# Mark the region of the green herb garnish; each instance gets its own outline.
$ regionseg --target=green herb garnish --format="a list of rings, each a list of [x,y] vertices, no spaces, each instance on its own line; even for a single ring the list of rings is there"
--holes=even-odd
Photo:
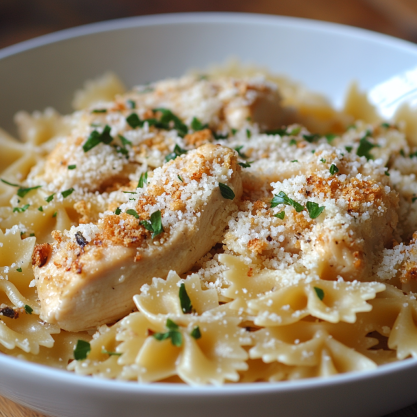
[[[250,130],[248,129],[246,129],[246,135],[248,139],[251,138],[252,134]]]
[[[238,166],[239,165],[244,168],[245,168],[251,167],[251,164],[255,161],[249,161],[247,162],[238,162]]]
[[[390,176],[390,173],[387,171],[386,171],[383,173],[387,176]]]
[[[354,146],[345,146],[346,151],[350,153],[352,151],[353,147]]]
[[[63,191],[61,193],[64,199],[65,198],[66,198],[74,192],[74,188],[70,188],[70,189]]]
[[[136,108],[136,104],[135,101],[134,101],[130,99],[129,100],[128,98],[127,103],[130,109],[134,109]]]
[[[365,135],[360,139],[359,146],[356,152],[357,156],[361,157],[364,156],[368,160],[374,159],[374,158],[369,152],[374,148],[379,146],[374,144],[373,144],[367,140],[367,137],[371,135],[371,134],[368,130]]]
[[[57,212],[54,212],[52,216],[54,219],[57,215]]]
[[[304,134],[306,135],[302,135],[305,140],[310,143],[316,142],[320,139],[321,135],[317,134]]]
[[[139,223],[146,229],[151,232],[152,232],[152,239],[154,238],[163,232],[164,232],[163,225],[162,226],[161,211],[159,210],[151,214],[150,221],[144,220]]]
[[[174,127],[177,131],[179,136],[184,137],[188,132],[188,128],[181,120],[181,119],[169,110],[164,108],[156,108],[152,111],[162,113],[157,127],[160,127],[169,130],[170,128],[170,123],[173,123]]]
[[[381,128],[382,127],[387,129],[391,127],[392,126],[388,123],[385,122],[381,124]]]
[[[179,290],[179,296],[181,307],[182,310],[184,314],[190,314],[192,311],[192,306],[191,301],[186,290],[185,284],[181,283]]]
[[[332,133],[329,133],[325,135],[326,139],[329,144],[337,137],[337,135]]]
[[[43,208],[44,207],[40,206],[38,207],[38,211],[43,212]]]
[[[82,340],[78,340],[75,348],[73,352],[74,358],[76,360],[83,360],[87,358],[88,354],[91,350],[91,347],[89,342]]]
[[[127,145],[131,146],[132,144],[132,142],[131,141],[127,139],[123,136],[119,134],[118,136],[122,143],[123,147],[126,147]]]
[[[17,268],[16,271],[18,272],[22,272],[22,268]]]
[[[25,305],[24,307],[26,314],[27,314],[31,315],[33,311],[33,310],[29,305]]]
[[[117,207],[114,213],[117,215],[120,215],[121,211],[122,210],[118,207]]]
[[[276,217],[282,220],[285,218],[285,211],[282,211],[278,213],[273,216]]]
[[[138,184],[138,188],[143,188],[146,183],[147,183],[148,174],[146,171],[145,173],[141,173],[140,178]]]
[[[67,168],[68,170],[72,170],[76,169],[76,165],[75,164],[73,165],[68,165]]]
[[[334,164],[331,165],[329,170],[331,175],[333,175],[338,172],[339,172],[339,171],[338,167]]]
[[[326,207],[322,206],[320,207],[317,203],[309,201],[306,203],[306,207],[309,213],[309,215],[311,219],[315,219],[322,213],[325,208]]]
[[[192,335],[190,336],[197,340],[201,338],[201,334],[199,326],[197,326],[191,331],[190,335]]]
[[[27,187],[23,187],[18,184],[15,184],[3,179],[0,179],[2,182],[10,186],[17,187],[19,187],[17,194],[19,197],[23,198],[31,191],[43,187],[41,186]]]
[[[212,131],[213,136],[215,140],[227,139],[229,135],[227,134],[229,133],[222,134],[224,133],[219,133]]]
[[[324,291],[324,290],[318,287],[313,287],[316,293],[317,297],[321,300],[323,300],[324,296],[325,296]]]
[[[279,205],[280,204],[289,205],[295,208],[296,212],[300,212],[304,210],[304,207],[290,198],[283,192],[281,190],[278,195],[274,195],[274,196],[271,202],[270,207],[273,208]]]
[[[134,129],[138,127],[142,127],[144,122],[142,121],[136,113],[132,113],[127,117],[126,118],[127,123]]]
[[[139,219],[139,215],[138,214],[135,210],[131,209],[127,209],[129,210],[126,210],[126,213],[131,215],[135,217],[137,219]]]
[[[295,139],[291,139],[289,143],[290,146],[295,145],[297,145],[297,141]]]
[[[234,150],[238,153],[239,157],[243,158],[244,159],[248,158],[247,157],[242,151],[241,153],[241,149],[245,146],[243,145],[241,145],[234,148]]]
[[[326,159],[322,158],[321,157],[320,162],[325,163],[326,163]]]
[[[45,197],[45,201],[49,203],[50,202],[53,200],[55,193],[52,194],[46,198]]]
[[[183,149],[178,145],[176,144],[172,153],[171,153],[165,157],[165,161],[167,162],[171,160],[175,160],[177,157],[187,153],[188,151],[184,149]]]
[[[233,200],[235,198],[235,194],[231,188],[225,184],[219,182],[219,186],[221,194],[225,199]]]
[[[181,176],[179,175],[177,175],[178,179],[182,182],[184,182]]]
[[[86,142],[83,144],[83,148],[84,152],[87,152],[92,149],[96,146],[100,144],[100,143],[109,144],[113,141],[113,137],[110,134],[111,129],[110,126],[106,125],[101,133],[100,133],[96,130],[93,131],[90,135]]]
[[[293,160],[290,162],[294,163],[299,161],[298,160]]]
[[[91,113],[107,113],[107,109],[95,109],[91,111],[93,112]]]
[[[30,206],[30,204],[27,204],[22,207],[14,207],[13,209],[13,213],[15,212],[22,213],[26,211]]]
[[[191,128],[195,131],[198,131],[203,130],[208,128],[208,124],[204,124],[203,126],[202,122],[198,119],[199,118],[193,117],[191,124]]]
[[[166,323],[166,327],[170,330],[168,332],[162,333],[154,333],[153,336],[156,340],[160,341],[165,340],[170,338],[171,340],[172,345],[179,347],[182,345],[182,335],[177,324],[170,319],[167,319]]]

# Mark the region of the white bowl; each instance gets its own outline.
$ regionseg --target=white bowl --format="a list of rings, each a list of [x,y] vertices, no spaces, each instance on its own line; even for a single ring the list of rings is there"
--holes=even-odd
[[[412,68],[417,64],[417,47],[406,42],[366,31],[333,24],[290,18],[242,14],[206,13],[151,16],[116,20],[63,31],[16,45],[0,51],[0,126],[13,132],[13,114],[19,110],[34,110],[52,106],[63,112],[70,112],[71,94],[87,80],[111,69],[130,85],[182,74],[190,67],[203,68],[212,63],[219,63],[233,55],[245,62],[253,62],[303,82],[307,87],[323,92],[337,105],[341,103],[347,84],[355,78],[367,90],[397,74]],[[166,384],[145,385],[88,378],[22,361],[0,354],[0,395],[50,415],[74,417],[93,416],[198,417],[298,416],[374,416],[383,415],[417,401],[417,359],[383,366],[372,372],[344,374],[327,379],[315,379],[291,382],[227,385],[220,387],[194,387]]]

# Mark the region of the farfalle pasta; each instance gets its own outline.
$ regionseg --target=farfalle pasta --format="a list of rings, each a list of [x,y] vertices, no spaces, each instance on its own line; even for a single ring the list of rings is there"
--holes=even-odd
[[[0,129],[0,353],[67,370],[81,375],[145,383],[164,382],[196,385],[295,380],[365,370],[417,355],[417,180],[417,154],[414,112],[403,106],[392,121],[383,121],[356,85],[350,86],[343,111],[334,110],[324,98],[287,79],[259,69],[232,65],[140,86],[127,93],[123,83],[111,72],[87,84],[75,94],[73,115],[62,116],[51,108],[30,114],[23,111],[15,115],[20,141]]]

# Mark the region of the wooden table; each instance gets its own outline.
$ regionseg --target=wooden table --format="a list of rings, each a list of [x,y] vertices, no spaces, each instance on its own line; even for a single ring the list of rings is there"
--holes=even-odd
[[[413,32],[400,22],[389,19],[389,15],[378,8],[378,1],[387,3],[386,0],[259,0],[255,2],[251,0],[183,0],[179,2],[159,2],[128,0],[89,0],[85,2],[72,0],[0,0],[0,48],[41,35],[63,29],[93,22],[130,16],[160,13],[208,11],[229,11],[263,13],[301,17],[328,21],[350,25],[376,31],[398,37],[411,41],[417,42],[417,32]],[[40,414],[0,397],[0,417],[46,417]],[[391,414],[385,417],[417,417],[417,403],[415,405]],[[403,0],[395,0],[402,3]]]

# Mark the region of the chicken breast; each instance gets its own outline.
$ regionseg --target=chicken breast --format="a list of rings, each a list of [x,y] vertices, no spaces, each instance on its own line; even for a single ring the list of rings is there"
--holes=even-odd
[[[150,283],[153,277],[165,277],[171,269],[180,274],[185,272],[221,238],[231,213],[236,209],[235,201],[240,198],[242,191],[240,171],[235,151],[219,145],[208,144],[175,159],[153,172],[148,184],[127,195],[128,201],[116,208],[114,212],[105,212],[97,223],[80,225],[62,233],[57,231],[53,233],[54,244],[37,245],[33,257],[34,270],[41,307],[41,318],[50,323],[55,323],[65,330],[80,331],[117,320],[134,309],[133,297],[144,283]]]

